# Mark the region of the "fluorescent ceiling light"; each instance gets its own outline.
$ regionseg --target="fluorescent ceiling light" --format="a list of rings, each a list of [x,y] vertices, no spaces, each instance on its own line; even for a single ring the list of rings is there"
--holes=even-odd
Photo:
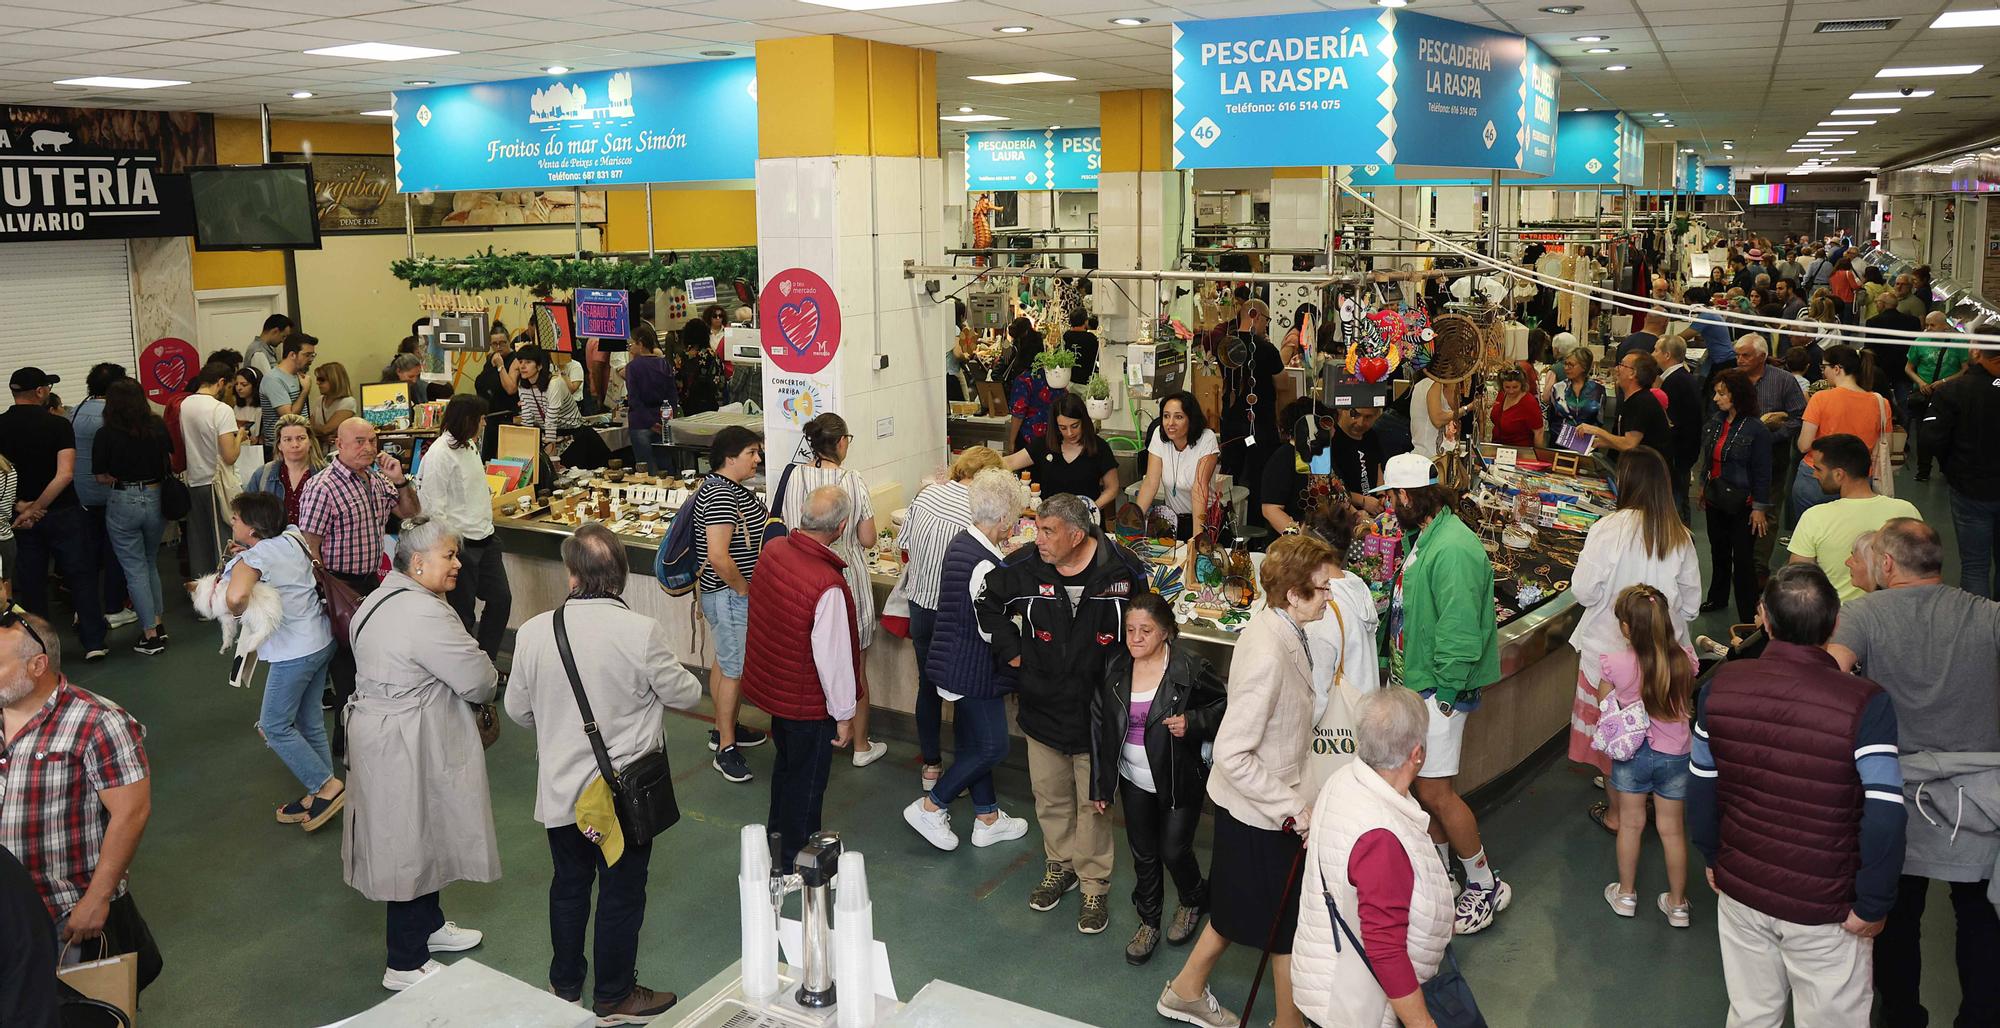
[[[459,51],[374,42],[363,42],[303,51],[307,55],[388,62],[456,55]]]
[[[1822,153],[1829,155],[1855,155],[1858,151],[1850,150],[1826,150]]]
[[[924,6],[953,2],[957,0],[803,0],[803,2],[814,5],[850,11],[868,11],[907,7]]]
[[[2000,26],[2000,9],[1956,11],[1942,13],[1930,26],[1934,29]]]
[[[1589,54],[1604,54],[1617,52],[1618,48],[1610,47],[1589,47],[1584,51]]]
[[[1894,78],[1963,75],[1976,73],[1983,68],[1983,64],[1960,65],[1918,66],[1886,68],[1876,73],[1875,78]]]
[[[389,109],[376,110],[357,112],[363,116],[386,117],[391,118],[395,116],[393,110]]]
[[[1573,41],[1585,43],[1594,43],[1603,42],[1609,39],[1608,36],[1597,34],[1591,35],[1584,35],[1573,37]]]
[[[1119,17],[1111,19],[1109,23],[1123,27],[1134,27],[1148,23],[1150,19],[1145,17],[1130,16],[1126,17]]]
[[[1591,108],[1585,107],[1578,107],[1571,109],[1576,113],[1582,113],[1589,112]]]
[[[1850,136],[1856,134],[1856,130],[1812,130],[1803,134],[1809,137],[1818,136],[1827,136],[1831,137],[1844,136]]]
[[[409,80],[404,84],[417,87],[425,87],[433,85],[433,80],[421,79],[416,80]]]
[[[148,89],[188,85],[189,81],[111,76],[90,76],[56,81],[55,85],[119,89]]]
[[[1866,120],[1826,120],[1818,122],[1818,126],[1830,126],[1834,127],[1849,126],[1868,126],[1877,124],[1876,120],[1870,119]]]
[[[1386,8],[1400,8],[1408,6],[1409,0],[1374,0],[1375,4]]]
[[[1900,112],[1902,108],[1896,107],[1888,108],[1850,108],[1836,109],[1830,112],[1834,116],[1892,115]]]
[[[1913,99],[1933,96],[1936,90],[1926,89],[1915,89],[1906,92],[1901,90],[1885,91],[1866,91],[1851,93],[1850,99],[1858,100],[1879,99],[1893,100],[1907,98]]]
[[[1020,34],[1032,31],[1032,27],[1018,25],[999,26],[993,31],[1006,34]]]
[[[1627,65],[1609,65],[1603,67],[1602,71],[1611,72],[1621,72],[1629,69]]]
[[[953,115],[941,116],[939,120],[953,122],[988,122],[1010,120],[1006,117],[987,114],[963,114],[961,115]]]
[[[567,74],[570,70],[567,66],[557,65],[551,65],[542,69],[546,74],[555,75],[562,75]]]
[[[974,108],[969,106],[960,106],[958,109],[958,113],[965,114],[973,113]]]
[[[1725,151],[1729,151],[1733,150],[1733,144],[1729,143],[1725,143],[1721,146]]]
[[[1044,72],[1031,72],[1007,74],[967,76],[970,80],[1002,85],[1011,85],[1076,81],[1073,77]]]
[[[290,93],[290,97],[294,99],[303,99],[312,98],[315,94],[309,91],[300,90]]]
[[[1564,16],[1573,15],[1581,11],[1583,7],[1575,5],[1562,5],[1558,6],[1545,6],[1538,9],[1545,13]]]
[[[1658,118],[1665,118],[1668,116],[1666,112],[1652,112],[1651,116]]]

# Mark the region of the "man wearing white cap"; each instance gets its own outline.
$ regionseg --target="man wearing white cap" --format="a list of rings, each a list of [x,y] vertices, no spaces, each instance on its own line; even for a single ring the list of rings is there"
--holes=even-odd
[[[1414,453],[1389,459],[1377,492],[1388,494],[1405,535],[1404,556],[1393,593],[1389,618],[1390,680],[1423,696],[1430,718],[1423,766],[1414,787],[1417,800],[1431,816],[1430,832],[1448,869],[1454,855],[1461,867],[1464,889],[1457,902],[1453,931],[1460,935],[1483,931],[1511,901],[1511,888],[1497,877],[1483,849],[1476,819],[1455,788],[1467,718],[1479,706],[1481,689],[1500,678],[1491,566],[1480,540],[1452,511],[1455,495],[1438,485],[1430,460]]]

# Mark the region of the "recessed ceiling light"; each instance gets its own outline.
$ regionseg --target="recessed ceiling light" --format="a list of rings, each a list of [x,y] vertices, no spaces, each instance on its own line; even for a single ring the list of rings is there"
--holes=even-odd
[[[1589,112],[1591,109],[1587,107],[1577,107],[1572,109],[1573,113],[1582,113]]]
[[[1838,116],[1887,115],[1899,113],[1902,108],[1846,108],[1832,110],[1831,115]]]
[[[426,86],[430,86],[434,84],[434,80],[420,79],[418,80],[410,80],[406,81],[406,85],[422,87]]]
[[[1550,6],[1539,8],[1544,13],[1567,16],[1577,14],[1583,9],[1581,6],[1569,5],[1561,5],[1559,6]]]
[[[380,110],[362,111],[357,114],[364,116],[383,117],[394,118],[394,111],[390,109],[382,109]]]
[[[552,75],[562,75],[567,74],[570,70],[567,66],[557,65],[552,65],[541,69],[546,73]]]
[[[389,62],[457,55],[458,51],[375,42],[362,42],[308,50],[303,52],[308,55],[362,60],[385,61]]]
[[[1652,112],[1651,115],[1656,118],[1665,118],[1668,116],[1666,112]]]
[[[1032,31],[1031,27],[1027,26],[1014,25],[996,27],[994,31],[1007,34],[1020,34]]]
[[[1934,29],[2000,26],[2000,9],[1944,12],[1929,26]]]
[[[1056,131],[1062,129],[1062,125],[1051,125],[1049,127],[1050,131]]]
[[[1679,151],[1683,154],[1691,154],[1695,153],[1695,150],[1691,148],[1684,148]]]
[[[925,6],[953,2],[957,0],[802,0],[809,4],[849,11],[870,11],[906,7]]]
[[[1604,35],[1581,35],[1583,36],[1572,37],[1573,41],[1584,43],[1596,43],[1603,42],[1611,38]]]
[[[1918,66],[1885,68],[1875,74],[1875,78],[1891,78],[1941,76],[1973,74],[1983,69],[1983,64],[1961,65]]]
[[[975,108],[968,106],[960,106],[958,109],[958,113],[964,114],[973,112]]]
[[[1724,143],[1722,146],[1725,151],[1733,151],[1733,144],[1729,143]]]
[[[56,85],[119,89],[149,89],[176,86],[189,85],[188,81],[112,76],[91,76],[55,81]]]
[[[698,51],[701,56],[721,58],[719,57],[732,57],[737,55],[738,51],[727,49],[714,49]]]
[[[1408,6],[1409,0],[1375,0],[1376,5],[1388,8],[1400,8]]]
[[[1044,72],[1030,72],[989,75],[976,75],[966,77],[970,80],[1002,85],[1011,85],[1076,81],[1073,77]]]
[[[1608,72],[1621,72],[1629,69],[1627,65],[1611,65],[1604,66],[1602,70]]]
[[[1871,119],[1863,119],[1861,120],[1829,120],[1819,121],[1817,125],[1828,127],[1863,126],[1876,125],[1878,121]]]
[[[951,122],[986,122],[1010,120],[1005,117],[987,114],[961,114],[941,116],[939,120]]]
[[[1129,16],[1110,19],[1111,24],[1127,27],[1133,27],[1149,23],[1150,19],[1145,17]]]
[[[1907,92],[1899,90],[1891,91],[1868,91],[1856,92],[1850,95],[1850,99],[1858,100],[1879,99],[1891,100],[1900,99],[1918,99],[1933,96],[1936,90],[1926,89],[1915,89]]]
[[[290,97],[294,99],[305,99],[312,98],[315,94],[309,91],[300,90],[290,93]]]
[[[1617,52],[1618,48],[1608,47],[1590,47],[1585,50],[1586,53],[1593,54],[1604,54]]]

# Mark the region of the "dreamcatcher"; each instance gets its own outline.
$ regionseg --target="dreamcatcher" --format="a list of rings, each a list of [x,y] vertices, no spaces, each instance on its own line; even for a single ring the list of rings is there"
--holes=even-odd
[[[1479,325],[1470,318],[1461,314],[1447,314],[1430,323],[1433,340],[1429,364],[1432,374],[1441,381],[1451,383],[1462,381],[1478,370],[1484,338]]]

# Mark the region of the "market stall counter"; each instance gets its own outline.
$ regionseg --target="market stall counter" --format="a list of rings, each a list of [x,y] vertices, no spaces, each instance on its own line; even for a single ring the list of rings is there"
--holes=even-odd
[[[1565,643],[1582,614],[1568,590],[1570,571],[1587,525],[1605,510],[1605,483],[1584,472],[1554,471],[1547,458],[1517,454],[1507,468],[1489,450],[1479,492],[1480,530],[1495,564],[1502,678],[1484,691],[1482,705],[1469,724],[1458,787],[1467,792],[1511,770],[1567,727],[1577,672],[1577,654]],[[649,520],[619,516],[607,522],[625,543],[632,570],[624,598],[631,607],[665,624],[671,643],[689,664],[705,668],[713,665],[713,646],[694,595],[667,596],[650,573],[668,518],[663,515]],[[541,508],[519,517],[509,508],[495,516],[515,597],[510,628],[560,603],[568,590],[559,547],[575,528]],[[914,644],[887,631],[878,633],[866,656],[871,701],[875,709],[911,714],[915,710],[917,671]],[[1248,614],[1211,595],[1182,628],[1181,637],[1192,649],[1226,672],[1233,654],[1236,632]],[[1156,571],[1155,588],[1178,600],[1180,559],[1145,546]],[[899,571],[892,558],[870,567],[876,609],[882,610]],[[1379,562],[1358,564],[1358,572],[1380,578],[1378,596],[1386,602],[1387,570]]]

